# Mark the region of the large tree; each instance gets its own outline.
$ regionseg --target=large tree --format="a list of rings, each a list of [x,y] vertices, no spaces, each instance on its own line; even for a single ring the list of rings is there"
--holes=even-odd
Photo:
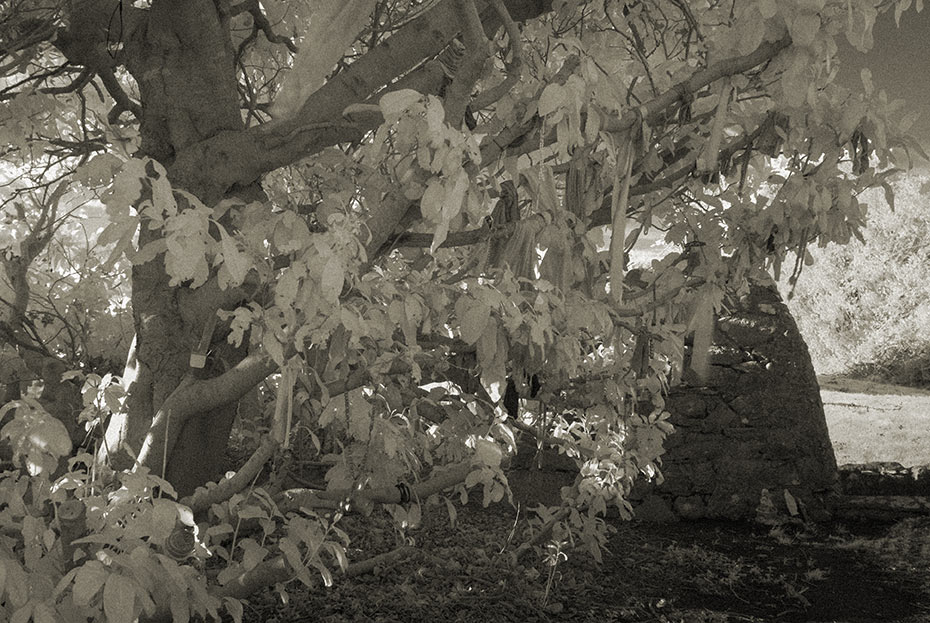
[[[654,474],[665,431],[663,393],[670,381],[704,379],[715,309],[794,255],[793,278],[802,269],[809,244],[849,241],[864,223],[865,210],[855,196],[907,164],[915,146],[892,121],[900,110],[864,79],[854,93],[834,84],[838,36],[867,51],[878,11],[904,9],[910,2],[795,0],[597,2],[530,0],[354,0],[347,2],[188,0],[74,0],[64,3],[17,0],[5,6],[0,28],[3,157],[0,326],[8,414],[56,430],[45,413],[63,423],[73,441],[84,439],[76,415],[107,430],[93,442],[98,467],[130,473],[160,475],[184,497],[221,474],[234,418],[269,421],[269,433],[226,495],[283,445],[302,435],[328,452],[330,498],[366,488],[374,499],[406,500],[406,487],[431,465],[439,485],[484,483],[487,500],[505,495],[500,459],[518,429],[565,447],[583,469],[569,503],[597,511],[614,502],[626,513],[623,496],[638,473]],[[657,230],[675,251],[647,264],[633,265],[628,254],[642,234]],[[127,332],[135,335],[120,386],[104,375]],[[62,439],[37,450],[9,431],[17,454],[66,456]],[[516,396],[540,398],[533,424],[515,416]],[[185,498],[197,511],[222,496]],[[131,331],[117,330],[122,311],[131,309]],[[692,356],[684,358],[686,335],[693,335]],[[41,395],[25,390],[38,379]]]

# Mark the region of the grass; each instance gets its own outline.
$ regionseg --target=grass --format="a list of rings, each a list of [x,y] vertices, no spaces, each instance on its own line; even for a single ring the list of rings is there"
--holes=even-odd
[[[895,461],[905,466],[930,465],[930,391],[833,376],[824,376],[819,379],[827,424],[838,464]]]

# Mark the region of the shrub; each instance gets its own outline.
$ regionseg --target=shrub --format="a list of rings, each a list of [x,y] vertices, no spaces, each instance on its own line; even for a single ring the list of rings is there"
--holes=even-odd
[[[930,386],[930,273],[930,171],[915,169],[892,182],[889,189],[894,194],[871,191],[859,199],[869,205],[868,224],[863,233],[863,241],[841,246],[832,244],[810,251],[815,263],[805,268],[788,303],[810,348],[815,367],[819,373],[844,373],[912,386]],[[783,283],[783,292],[789,292],[788,284]]]

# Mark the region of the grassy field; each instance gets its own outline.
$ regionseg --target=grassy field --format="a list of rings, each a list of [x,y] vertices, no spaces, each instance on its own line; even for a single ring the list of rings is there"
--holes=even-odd
[[[828,428],[834,447],[838,464],[880,461],[896,461],[905,466],[930,465],[930,391],[908,388],[834,376],[823,376],[819,378]]]

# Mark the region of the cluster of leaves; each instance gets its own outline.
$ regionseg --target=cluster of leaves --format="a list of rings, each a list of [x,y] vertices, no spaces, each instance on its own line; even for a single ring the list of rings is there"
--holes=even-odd
[[[262,488],[253,488],[247,496],[238,494],[212,508],[210,521],[197,525],[188,504],[179,504],[170,482],[142,471],[119,473],[114,481],[95,473],[93,457],[83,452],[69,458],[72,446],[65,427],[32,398],[8,403],[0,415],[12,415],[0,432],[0,438],[12,444],[14,464],[23,467],[0,472],[0,543],[0,613],[12,623],[102,620],[126,623],[144,619],[183,621],[210,616],[218,620],[223,609],[240,622],[244,609],[231,590],[210,591],[205,566],[210,558],[211,574],[220,585],[232,584],[273,557],[267,542],[273,540],[290,577],[311,586],[315,585],[307,569],[317,570],[326,585],[332,584],[332,568],[347,569],[344,546],[349,538],[334,525],[342,514],[327,518],[307,510],[284,514]],[[96,399],[104,400],[108,389],[119,386],[109,385],[96,392]],[[75,503],[81,512],[72,516]]]
[[[194,566],[182,564],[165,553],[165,544],[181,518],[191,513],[173,501],[153,495],[156,489],[170,495],[174,493],[169,483],[142,473],[122,473],[118,485],[107,492],[95,487],[85,466],[93,464],[93,457],[83,453],[70,458],[71,442],[63,425],[45,411],[34,399],[8,403],[2,415],[12,412],[12,416],[0,432],[0,436],[12,443],[14,463],[23,465],[25,471],[7,470],[0,474],[0,540],[3,544],[0,556],[0,611],[6,620],[17,623],[100,620],[131,622],[141,614],[156,615],[156,604],[170,608],[175,620],[187,621],[192,614],[216,614],[222,602],[207,594],[203,578]],[[79,532],[66,539],[59,512],[67,501],[79,501],[85,514],[80,521],[92,532],[88,537]],[[59,462],[66,462],[70,471],[58,478],[54,478]]]

